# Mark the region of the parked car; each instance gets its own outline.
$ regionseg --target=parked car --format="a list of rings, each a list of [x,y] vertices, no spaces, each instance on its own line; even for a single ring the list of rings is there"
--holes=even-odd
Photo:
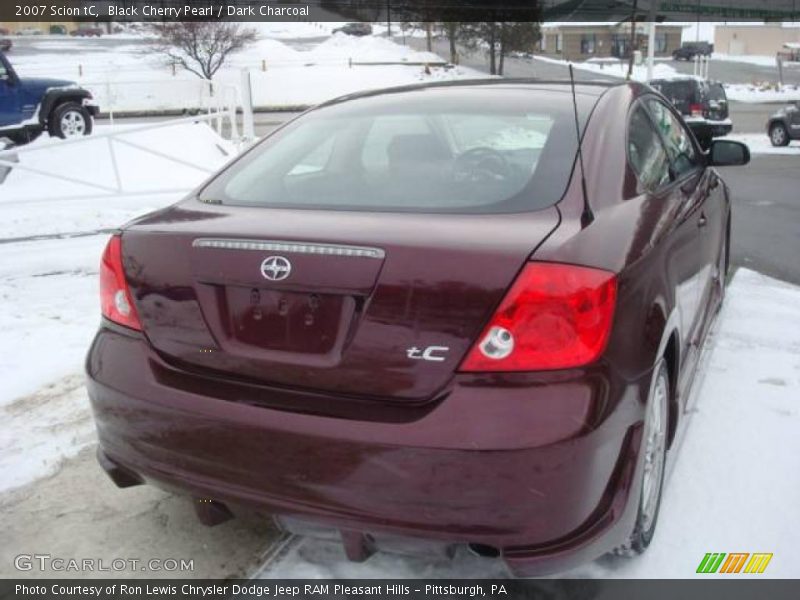
[[[651,88],[637,83],[581,83],[576,86],[577,129],[569,83],[490,80],[426,85],[360,93],[320,105],[269,136],[180,203],[132,221],[111,237],[99,267],[103,321],[86,359],[87,385],[97,426],[101,466],[121,488],[146,482],[193,495],[201,521],[210,525],[229,519],[241,503],[268,510],[290,531],[301,521],[340,530],[348,557],[358,560],[404,536],[470,546],[476,553],[501,556],[521,575],[559,570],[613,550],[634,554],[645,551],[655,533],[666,458],[677,452],[676,433],[683,427],[698,355],[724,295],[730,243],[731,203],[716,167],[748,162],[747,146],[717,139],[704,154],[674,108]],[[581,133],[585,170],[574,167]]]
[[[93,100],[90,92],[67,80],[38,78],[20,78],[4,54],[0,52],[0,137],[7,137],[19,145],[33,140],[46,130],[53,137],[67,138],[91,134],[93,121],[99,110]]]
[[[101,37],[105,31],[102,28],[94,26],[82,26],[70,32],[70,35],[74,37]]]
[[[800,139],[800,100],[795,102],[784,107],[774,113],[769,117],[766,128],[768,135],[773,146],[787,146],[791,140],[795,140]]]
[[[697,56],[710,56],[713,52],[713,44],[706,42],[684,42],[681,46],[673,51],[672,56],[674,60],[684,60],[691,61]]]
[[[733,123],[729,116],[728,100],[723,84],[719,82],[691,76],[678,76],[668,79],[658,79],[650,81],[650,85],[660,92],[673,103],[693,132],[704,149],[709,148],[712,138],[725,136],[732,131]]]
[[[372,27],[369,23],[356,22],[352,23],[349,23],[339,28],[333,30],[334,34],[338,32],[354,36],[364,36],[371,35],[373,31]]]
[[[42,35],[42,30],[37,27],[25,27],[17,30],[16,35],[21,36],[35,36]]]
[[[0,51],[5,52],[7,52],[12,48],[13,44],[12,40],[8,38],[0,38]]]
[[[10,35],[10,30],[6,28],[2,27],[0,27],[0,36],[6,36]]]

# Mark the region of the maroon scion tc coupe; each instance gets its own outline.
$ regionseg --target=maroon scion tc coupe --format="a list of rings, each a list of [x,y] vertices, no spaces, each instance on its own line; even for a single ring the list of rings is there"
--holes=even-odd
[[[205,524],[220,522],[242,507],[264,509],[288,527],[339,531],[349,557],[358,561],[401,540],[414,544],[469,545],[475,552],[501,556],[517,574],[553,572],[615,550],[634,555],[645,550],[654,534],[667,458],[682,424],[699,353],[724,294],[731,221],[729,194],[715,167],[748,162],[746,145],[719,139],[704,153],[669,101],[644,85],[498,80],[399,88],[347,96],[314,108],[262,140],[181,202],[126,224],[109,242],[101,262],[102,323],[87,357],[88,388],[98,429],[100,463],[118,485],[152,484],[191,495]]]

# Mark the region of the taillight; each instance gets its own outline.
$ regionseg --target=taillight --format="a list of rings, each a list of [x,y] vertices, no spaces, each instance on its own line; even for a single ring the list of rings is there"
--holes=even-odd
[[[141,330],[141,325],[125,278],[121,253],[121,239],[119,235],[114,235],[109,240],[102,257],[100,269],[100,287],[101,309],[104,317],[118,324],[137,330]]]
[[[614,273],[592,268],[554,263],[531,262],[525,266],[460,367],[461,371],[476,372],[529,371],[578,367],[593,362],[606,348],[615,306],[617,285]]]
[[[691,104],[689,108],[690,108],[690,112],[691,116],[696,117],[702,117],[703,115],[703,108],[701,104]]]

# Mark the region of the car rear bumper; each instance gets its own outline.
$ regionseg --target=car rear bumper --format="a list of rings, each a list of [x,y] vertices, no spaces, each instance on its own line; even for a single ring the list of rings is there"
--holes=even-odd
[[[102,327],[87,357],[88,388],[97,426],[102,461],[107,472],[120,467],[135,484],[137,479],[199,498],[209,498],[231,505],[246,505],[352,532],[388,534],[458,543],[476,543],[498,548],[514,571],[521,574],[555,572],[597,557],[621,543],[632,529],[637,510],[640,428],[651,373],[628,382],[602,368],[544,374],[456,375],[445,397],[414,422],[359,421],[277,410],[175,389],[158,372],[169,367],[140,336]]]
[[[732,122],[730,119],[718,120],[713,120],[702,118],[683,117],[697,137],[722,137],[728,135],[732,130]]]

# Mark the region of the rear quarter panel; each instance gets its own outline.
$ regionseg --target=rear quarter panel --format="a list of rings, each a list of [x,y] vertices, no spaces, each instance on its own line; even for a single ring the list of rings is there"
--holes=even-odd
[[[668,238],[676,226],[676,210],[673,204],[643,193],[628,162],[626,152],[628,115],[631,104],[644,89],[640,86],[621,86],[609,90],[600,100],[584,134],[583,149],[589,199],[595,219],[588,227],[581,229],[580,219],[582,200],[578,168],[559,207],[563,218],[562,226],[536,251],[535,259],[580,264],[613,271],[618,274],[618,296],[613,325],[606,353],[607,360],[625,377],[631,380],[651,370],[671,331],[679,329],[675,316],[675,290]]]

